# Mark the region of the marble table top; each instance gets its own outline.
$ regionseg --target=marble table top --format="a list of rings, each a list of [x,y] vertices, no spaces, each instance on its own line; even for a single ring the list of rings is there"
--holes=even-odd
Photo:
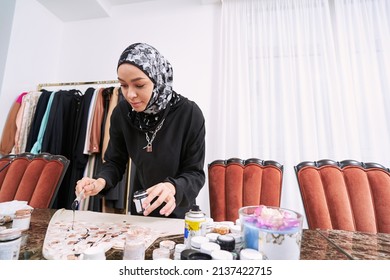
[[[374,234],[359,232],[353,232],[338,230],[312,230],[304,229],[301,244],[301,249],[300,260],[346,260],[350,259],[371,260],[385,260],[390,259],[390,234]],[[19,258],[21,260],[40,260],[45,259],[42,253],[42,249],[48,224],[57,210],[53,209],[34,209],[31,219],[30,229],[24,232],[22,238],[22,243]],[[110,249],[106,254],[107,260],[115,260],[122,259],[123,251],[121,250]],[[153,249],[157,247],[162,238],[158,238],[146,251],[145,259],[151,259]],[[183,243],[183,235],[173,235],[164,237],[163,239],[170,239],[178,243]]]

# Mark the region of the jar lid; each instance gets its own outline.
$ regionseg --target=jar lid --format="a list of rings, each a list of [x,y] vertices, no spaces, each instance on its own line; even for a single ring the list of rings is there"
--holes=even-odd
[[[147,195],[147,194],[146,190],[138,190],[140,191],[136,191],[134,194],[134,198],[139,198],[146,197]]]
[[[170,255],[170,251],[168,249],[164,248],[157,248],[153,250],[152,255],[153,260],[164,258],[169,258]]]
[[[245,248],[240,251],[240,259],[243,260],[263,260],[263,254],[258,251],[254,249],[249,248]]]
[[[190,254],[189,253],[188,260],[210,260],[212,259],[211,256],[205,253],[199,252],[195,252]]]
[[[189,255],[193,253],[198,252],[197,250],[191,249],[186,249],[182,251],[180,255],[180,259],[183,260],[187,260],[189,259]]]
[[[233,251],[235,248],[235,240],[233,236],[229,235],[219,235],[217,239],[217,244],[219,244],[220,245],[222,250],[231,251]]]
[[[175,248],[175,244],[176,244],[174,241],[170,240],[164,240],[159,243],[160,248],[165,248],[171,250],[173,250]]]
[[[212,251],[219,250],[221,249],[219,244],[212,242],[206,242],[202,244],[201,245],[200,250],[203,254],[204,253],[211,255]]]
[[[233,225],[231,226],[230,227],[230,232],[233,233],[239,233],[237,234],[241,233],[241,226],[239,225]]]
[[[232,236],[235,240],[236,245],[238,243],[244,242],[243,241],[243,235],[240,233],[230,233],[226,235],[228,236]]]
[[[184,244],[176,244],[175,247],[175,251],[176,253],[180,253],[184,250],[186,249],[186,245]]]
[[[213,260],[233,260],[233,256],[229,251],[223,250],[216,250],[211,253],[211,256]]]
[[[7,241],[16,239],[20,237],[22,232],[22,230],[18,228],[8,228],[10,229],[5,229],[1,231],[0,232],[0,241]]]
[[[220,234],[218,233],[212,232],[205,235],[207,236],[205,237],[210,238],[208,239],[212,242],[216,242],[219,235],[220,237]]]
[[[207,237],[203,236],[193,236],[191,239],[191,246],[196,248],[200,248],[202,243],[208,242],[210,240]]]

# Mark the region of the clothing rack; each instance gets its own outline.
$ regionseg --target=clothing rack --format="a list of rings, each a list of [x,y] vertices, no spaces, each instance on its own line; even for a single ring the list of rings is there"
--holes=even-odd
[[[45,87],[49,87],[68,86],[84,85],[99,84],[117,84],[120,82],[117,80],[104,80],[102,81],[96,81],[78,82],[72,82],[54,83],[43,83],[38,85],[38,91],[40,91]]]
[[[95,81],[75,82],[71,82],[49,83],[44,83],[38,84],[37,89],[37,91],[41,91],[43,88],[50,87],[74,86],[93,85],[118,85],[119,87],[119,81],[117,80],[103,80],[99,81]],[[125,214],[129,213],[130,209],[129,201],[130,187],[131,163],[131,159],[129,159],[128,163],[127,174],[126,187],[124,195],[124,206],[125,204],[124,214]],[[103,204],[102,209],[105,208]]]

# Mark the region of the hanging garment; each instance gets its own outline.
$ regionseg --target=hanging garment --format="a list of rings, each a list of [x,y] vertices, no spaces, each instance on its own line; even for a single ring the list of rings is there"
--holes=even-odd
[[[22,99],[22,104],[21,108],[18,113],[17,118],[17,130],[15,136],[15,145],[12,153],[17,154],[26,152],[26,146],[27,142],[28,134],[31,128],[31,124],[35,113],[36,108],[41,92],[37,91],[32,91],[24,95]]]
[[[48,102],[52,93],[51,91],[43,90],[42,89],[36,108],[33,119],[31,123],[30,130],[28,133],[28,136],[26,146],[26,152],[31,152],[31,150],[34,144],[37,140],[42,120],[46,110]]]
[[[76,182],[82,178],[89,157],[83,153],[87,127],[89,109],[95,89],[93,88],[88,88],[83,95],[80,96],[80,101],[77,105],[77,110],[72,111],[75,116],[75,122],[73,126],[73,132],[68,132],[73,135],[73,139],[70,145],[70,164],[59,189],[57,198],[55,202],[56,208],[60,208],[71,209],[71,205],[75,198],[75,190]]]
[[[17,130],[16,123],[16,118],[19,110],[21,106],[22,99],[25,94],[27,94],[27,92],[23,92],[18,96],[16,100],[13,104],[8,114],[6,122],[4,126],[0,143],[0,154],[2,155],[9,154],[12,150],[14,146],[15,142],[15,135]]]
[[[104,113],[104,105],[103,100],[104,102],[103,95],[104,89],[100,88],[98,91],[94,110],[93,115],[90,134],[89,141],[87,149],[87,153],[90,154],[95,153],[99,153],[101,145],[100,144],[102,126],[102,122]]]

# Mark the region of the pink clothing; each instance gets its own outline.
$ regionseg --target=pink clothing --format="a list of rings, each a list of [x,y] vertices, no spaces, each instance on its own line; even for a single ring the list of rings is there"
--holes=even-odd
[[[20,94],[17,99],[16,102],[20,104],[22,103],[23,96],[27,94],[29,92],[24,92]]]

